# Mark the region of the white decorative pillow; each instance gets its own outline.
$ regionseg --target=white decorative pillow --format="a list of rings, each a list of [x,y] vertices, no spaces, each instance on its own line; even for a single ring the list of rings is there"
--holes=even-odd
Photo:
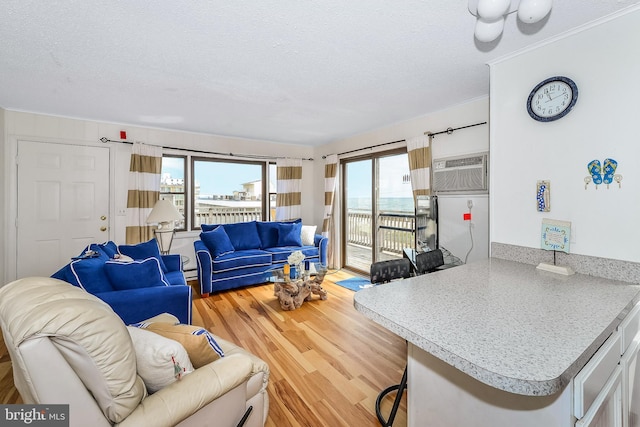
[[[301,229],[301,237],[302,245],[305,246],[313,246],[314,244],[314,240],[316,232],[317,226],[307,226],[303,225]]]
[[[142,378],[149,393],[153,393],[174,382],[194,370],[193,366],[185,349],[179,342],[169,339],[150,331],[131,326],[127,326],[136,353],[137,373]]]

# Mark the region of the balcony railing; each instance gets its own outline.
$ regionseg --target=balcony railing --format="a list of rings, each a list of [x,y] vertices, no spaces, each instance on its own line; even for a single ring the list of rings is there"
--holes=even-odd
[[[378,230],[377,239],[379,251],[394,254],[401,255],[403,248],[414,246],[414,234],[415,220],[414,215],[399,213],[382,213],[378,215]],[[372,215],[369,213],[357,212],[349,212],[347,215],[347,243],[368,247],[373,247],[372,228]]]
[[[194,226],[198,227],[202,224],[223,224],[239,222],[260,221],[262,220],[262,212],[261,208],[235,207],[211,207],[205,211],[195,212],[195,222]]]
[[[414,246],[415,217],[411,214],[389,212],[378,214],[378,232],[377,239],[379,251],[401,256],[403,248]],[[240,207],[236,208],[226,207],[213,207],[195,214],[195,226],[198,227],[202,224],[221,224],[238,222],[257,221],[262,221],[262,209],[256,208]],[[347,243],[369,248],[373,247],[372,228],[372,214],[352,211],[347,214]]]

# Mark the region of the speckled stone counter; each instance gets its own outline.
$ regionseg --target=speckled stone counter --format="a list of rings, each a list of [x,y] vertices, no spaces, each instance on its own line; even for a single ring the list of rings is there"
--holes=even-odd
[[[366,316],[420,348],[485,384],[512,393],[533,396],[553,395],[563,389],[615,329],[640,297],[640,286],[622,282],[578,274],[566,277],[538,270],[532,265],[493,258],[442,271],[361,290],[354,295],[354,307]]]

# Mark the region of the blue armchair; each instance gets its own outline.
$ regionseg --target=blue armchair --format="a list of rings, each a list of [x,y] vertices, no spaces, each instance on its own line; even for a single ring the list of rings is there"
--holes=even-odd
[[[101,244],[92,244],[80,255],[51,276],[81,288],[106,302],[121,318],[125,324],[136,323],[165,312],[175,315],[181,323],[190,324],[192,320],[192,288],[187,284],[183,274],[180,255],[161,255],[154,239],[138,245],[122,245],[118,247],[112,242]]]

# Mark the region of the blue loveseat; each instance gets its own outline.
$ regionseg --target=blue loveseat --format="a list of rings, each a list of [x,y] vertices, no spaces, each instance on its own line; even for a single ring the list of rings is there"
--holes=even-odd
[[[283,266],[292,252],[299,250],[305,255],[305,260],[326,265],[328,239],[315,233],[315,227],[303,226],[301,220],[290,222],[262,222],[256,221],[215,225],[202,223],[200,239],[194,242],[197,264],[197,270],[201,296],[206,297],[211,293],[266,282],[271,270]]]
[[[178,318],[181,323],[190,324],[192,319],[192,288],[187,284],[183,273],[180,255],[160,255],[156,241],[153,239],[137,245],[117,245],[112,242],[101,244],[91,244],[77,257],[51,276],[81,288],[106,302],[122,319],[125,324],[136,323],[165,312],[172,314]]]

